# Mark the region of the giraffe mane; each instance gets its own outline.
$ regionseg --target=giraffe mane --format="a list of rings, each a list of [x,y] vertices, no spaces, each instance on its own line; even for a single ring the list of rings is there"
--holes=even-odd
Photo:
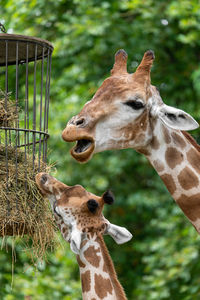
[[[188,141],[196,148],[199,153],[200,151],[200,145],[198,144],[197,143],[195,139],[187,132],[185,131],[181,131]]]
[[[100,245],[103,256],[105,262],[108,267],[108,272],[113,276],[110,276],[112,283],[115,289],[117,289],[119,294],[118,295],[118,300],[126,300],[125,292],[124,291],[122,287],[119,283],[117,277],[116,271],[115,270],[114,265],[111,258],[106,246],[105,245],[103,238],[101,234],[97,234],[98,238],[101,240]]]

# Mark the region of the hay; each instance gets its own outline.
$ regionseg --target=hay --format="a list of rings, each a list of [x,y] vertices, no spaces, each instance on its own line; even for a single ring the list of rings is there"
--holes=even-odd
[[[36,158],[33,166],[33,154],[29,154],[11,145],[6,147],[2,142],[2,138],[0,145],[0,237],[12,236],[14,237],[24,237],[25,244],[25,248],[31,250],[35,257],[41,258],[45,255],[46,249],[53,246],[55,242],[55,235],[56,227],[48,201],[45,201],[41,195],[35,183],[35,176],[38,172],[39,167],[39,163]],[[19,119],[19,109],[16,109],[15,101],[10,100],[10,93],[5,94],[0,89],[0,127],[4,127],[15,128]],[[49,172],[51,168],[46,166],[43,162],[40,162],[40,172],[44,171]],[[2,128],[1,134],[4,139],[4,132]],[[5,105],[5,96],[7,100]]]
[[[25,158],[25,152],[17,150],[17,157],[16,154],[16,149],[12,146],[7,147],[8,178],[6,174],[5,149],[4,145],[0,145],[0,236],[10,235],[23,237],[25,234],[32,238],[32,249],[37,257],[42,257],[45,253],[46,249],[52,246],[53,244],[56,227],[54,220],[47,201],[44,200],[37,187],[35,181],[35,174],[37,173],[38,165],[38,161],[35,161],[35,171],[33,168],[32,155],[26,155],[26,161]],[[45,171],[49,172],[49,166],[47,169],[44,163],[41,163],[40,167],[40,171]],[[17,182],[16,179],[16,156],[17,158]]]
[[[10,97],[11,93],[7,93],[7,95],[2,91],[0,89],[0,127],[14,127],[15,124],[13,124],[17,121],[18,117],[19,110],[16,106],[15,102],[10,99]],[[6,97],[6,101],[5,99]]]

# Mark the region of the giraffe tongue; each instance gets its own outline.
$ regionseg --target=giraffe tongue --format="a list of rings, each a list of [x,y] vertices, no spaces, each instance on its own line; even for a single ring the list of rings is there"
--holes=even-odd
[[[80,139],[82,140],[78,140],[74,151],[77,153],[81,153],[86,151],[90,146],[92,143],[90,140],[84,139]]]

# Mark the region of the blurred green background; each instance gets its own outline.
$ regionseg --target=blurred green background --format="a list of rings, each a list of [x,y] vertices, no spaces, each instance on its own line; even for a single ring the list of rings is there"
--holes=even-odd
[[[198,120],[200,115],[200,4],[198,0],[155,1],[151,0],[113,0],[107,1],[87,0],[0,0],[0,18],[10,33],[30,35],[46,39],[52,42],[55,48],[53,53],[51,87],[51,98],[49,128],[50,135],[48,160],[57,163],[57,178],[70,185],[79,183],[92,192],[100,195],[110,187],[116,196],[115,205],[104,210],[106,217],[112,222],[127,228],[133,233],[134,239],[125,245],[115,245],[109,236],[105,239],[116,268],[120,280],[126,291],[128,299],[145,300],[161,299],[190,300],[200,299],[200,239],[195,230],[172,199],[158,176],[144,157],[133,150],[109,151],[95,155],[86,165],[80,165],[69,156],[70,145],[61,140],[61,133],[67,121],[80,110],[84,103],[90,99],[111,70],[115,52],[123,47],[129,55],[128,66],[129,72],[134,72],[146,49],[153,49],[156,57],[152,72],[152,83],[158,87],[165,103],[185,110]],[[76,300],[81,299],[81,292],[78,267],[75,256],[64,241],[53,252],[49,252],[47,261],[34,264],[23,250],[23,244],[17,240],[15,251],[16,259],[12,283],[12,242],[8,243],[7,249],[0,250],[0,299],[10,300],[19,299],[47,300],[69,299]],[[200,142],[200,133],[198,129],[191,134]]]

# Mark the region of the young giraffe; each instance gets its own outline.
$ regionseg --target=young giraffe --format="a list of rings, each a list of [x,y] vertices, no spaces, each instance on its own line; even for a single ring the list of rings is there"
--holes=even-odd
[[[79,265],[82,285],[82,290],[83,300],[123,300],[127,299],[123,289],[117,278],[117,276],[111,259],[102,237],[103,234],[109,234],[119,245],[128,241],[133,237],[129,231],[122,227],[111,224],[102,214],[104,203],[112,204],[114,200],[113,196],[110,192],[106,192],[100,197],[88,192],[80,185],[68,186],[60,182],[48,174],[42,173],[36,174],[36,182],[44,197],[48,198],[51,204],[54,214],[57,223],[65,240],[69,242],[72,251],[77,254],[77,261]]]
[[[115,56],[115,62],[110,77],[105,80],[94,96],[91,101],[87,102],[79,114],[71,119],[68,123],[62,134],[63,139],[68,142],[78,141],[76,145],[71,151],[71,155],[79,162],[87,162],[92,156],[95,153],[111,149],[118,149],[133,148],[137,151],[145,155],[156,170],[165,184],[172,196],[199,233],[200,231],[200,147],[190,135],[184,130],[191,130],[196,129],[199,125],[190,115],[183,111],[166,105],[163,102],[160,95],[155,86],[151,85],[150,72],[154,57],[154,53],[150,50],[145,53],[143,58],[135,73],[131,74],[127,73],[127,53],[123,50],[119,50]]]

